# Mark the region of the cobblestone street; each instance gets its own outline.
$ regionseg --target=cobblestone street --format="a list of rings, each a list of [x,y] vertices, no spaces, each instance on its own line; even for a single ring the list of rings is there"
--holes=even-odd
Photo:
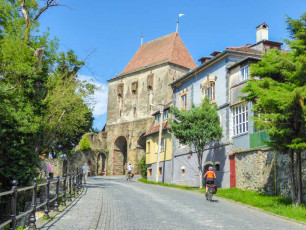
[[[182,190],[139,183],[137,182],[127,182],[123,176],[115,177],[90,177],[82,196],[70,207],[55,217],[55,219],[39,228],[45,230],[66,229],[104,229],[108,230],[115,229],[121,230],[130,229],[150,229],[154,230],[159,229],[226,229],[306,229],[306,227],[284,219],[261,212],[214,197],[214,202],[209,203],[205,199],[203,194]]]

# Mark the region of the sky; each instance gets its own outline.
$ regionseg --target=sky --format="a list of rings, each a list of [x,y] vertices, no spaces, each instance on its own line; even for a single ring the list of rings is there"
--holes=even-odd
[[[94,128],[101,130],[106,122],[108,86],[107,80],[113,78],[116,74],[120,74],[139,48],[141,40],[141,34],[143,34],[144,43],[174,32],[176,28],[176,22],[179,14],[185,14],[180,20],[178,33],[196,63],[202,56],[208,56],[214,51],[221,51],[229,47],[241,46],[256,43],[256,27],[265,21],[269,27],[269,40],[281,42],[288,37],[285,20],[287,16],[297,19],[306,11],[306,0],[300,0],[188,0],[107,0],[59,0],[59,4],[67,6],[52,7],[40,17],[41,31],[49,30],[51,37],[58,37],[60,45],[60,51],[67,51],[72,48],[81,60],[85,60],[86,64],[79,72],[81,79],[90,80],[100,88],[95,95],[96,104],[93,110],[94,119]]]

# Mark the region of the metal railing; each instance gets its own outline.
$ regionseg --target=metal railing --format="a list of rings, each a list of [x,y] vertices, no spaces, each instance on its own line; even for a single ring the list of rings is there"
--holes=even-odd
[[[20,188],[17,187],[18,182],[15,180],[12,181],[12,189],[9,191],[0,193],[0,198],[4,196],[10,195],[11,199],[11,212],[10,219],[0,224],[0,229],[9,224],[10,226],[9,230],[17,230],[17,221],[23,218],[27,215],[29,215],[29,229],[32,230],[36,229],[36,219],[35,215],[38,209],[42,208],[44,205],[44,217],[49,218],[50,204],[54,202],[54,211],[59,211],[59,201],[62,196],[62,204],[66,207],[66,196],[67,194],[68,201],[72,201],[72,197],[75,198],[77,192],[78,195],[83,186],[82,183],[82,169],[77,169],[76,171],[69,174],[69,179],[65,173],[63,177],[57,176],[55,179],[47,178],[47,183],[37,184],[37,178],[33,178],[34,184],[31,186]],[[33,191],[32,198],[31,209],[21,214],[17,215],[17,202],[18,194],[19,192],[31,190]],[[38,205],[37,204],[37,189],[41,187],[45,187],[46,197],[44,202]],[[50,199],[50,185],[56,184],[55,192],[56,193],[54,198]],[[61,194],[59,191],[60,187],[60,181],[63,181],[63,185]]]

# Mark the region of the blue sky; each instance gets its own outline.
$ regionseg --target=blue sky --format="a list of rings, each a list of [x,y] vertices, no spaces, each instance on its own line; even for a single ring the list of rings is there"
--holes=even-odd
[[[83,79],[93,78],[94,82],[100,86],[101,90],[96,95],[96,106],[94,110],[94,128],[102,129],[106,121],[107,95],[107,80],[113,77],[121,72],[139,48],[141,32],[144,36],[144,43],[175,31],[178,14],[186,14],[180,19],[179,32],[181,38],[189,51],[196,63],[201,56],[207,56],[215,50],[221,51],[230,46],[240,46],[250,43],[255,43],[256,37],[255,27],[263,22],[269,24],[269,40],[278,41],[288,37],[285,21],[286,15],[297,19],[306,9],[306,0],[217,0],[213,1],[201,0],[191,0],[187,1],[173,0],[119,0],[86,0],[60,0],[59,2],[70,7],[58,7],[50,8],[40,19],[43,32],[49,27],[51,35],[59,38],[61,50],[73,49],[82,61],[86,58],[86,66],[81,69],[80,74]]]

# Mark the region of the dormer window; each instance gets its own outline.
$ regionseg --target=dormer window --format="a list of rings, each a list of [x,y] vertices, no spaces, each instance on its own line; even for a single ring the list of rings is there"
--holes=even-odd
[[[241,68],[241,73],[242,81],[247,80],[249,77],[249,65],[247,65]]]

